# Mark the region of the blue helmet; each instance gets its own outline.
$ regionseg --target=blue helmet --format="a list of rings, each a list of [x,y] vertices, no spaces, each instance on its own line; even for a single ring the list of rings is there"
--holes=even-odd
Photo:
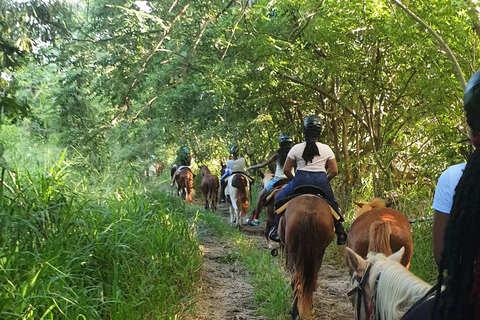
[[[293,139],[288,134],[284,133],[283,132],[279,139],[279,144],[281,147],[284,146],[293,146]]]

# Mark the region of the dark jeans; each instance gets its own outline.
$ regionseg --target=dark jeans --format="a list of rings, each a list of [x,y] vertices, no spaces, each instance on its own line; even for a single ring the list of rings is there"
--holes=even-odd
[[[325,196],[328,201],[333,204],[336,204],[335,198],[329,181],[325,172],[312,172],[297,170],[294,179],[290,181],[288,185],[277,195],[276,200],[280,200],[293,194],[294,189],[300,186],[311,185],[321,188],[325,192]]]

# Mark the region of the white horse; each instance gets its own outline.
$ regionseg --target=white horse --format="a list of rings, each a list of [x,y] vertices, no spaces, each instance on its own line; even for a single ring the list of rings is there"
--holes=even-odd
[[[225,195],[227,199],[229,199],[230,218],[230,222],[234,227],[238,227],[240,231],[242,227],[242,220],[246,215],[247,210],[249,206],[248,196],[250,191],[250,182],[243,174],[237,173],[229,177],[228,178],[227,185],[225,189]]]
[[[352,283],[354,287],[348,294],[356,311],[355,320],[364,320],[369,319],[372,314],[374,319],[390,320],[396,320],[400,319],[421,299],[429,295],[433,290],[432,286],[414,275],[403,266],[400,263],[405,250],[403,247],[398,251],[388,257],[382,254],[374,253],[369,253],[366,260],[347,247],[347,262],[354,271],[352,278]]]

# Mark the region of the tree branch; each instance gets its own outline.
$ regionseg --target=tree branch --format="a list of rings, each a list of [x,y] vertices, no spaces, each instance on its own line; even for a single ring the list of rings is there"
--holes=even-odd
[[[424,22],[404,5],[398,0],[393,0],[396,4],[423,27],[428,30],[428,31],[438,42],[442,49],[444,49],[454,68],[457,74],[457,76],[461,84],[463,89],[465,89],[467,83],[464,76],[460,66],[459,66],[458,62],[455,57],[455,56],[446,43],[433,29]]]

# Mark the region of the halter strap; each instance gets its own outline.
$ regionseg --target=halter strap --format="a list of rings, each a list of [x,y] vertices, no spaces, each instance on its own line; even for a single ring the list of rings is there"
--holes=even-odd
[[[360,319],[361,311],[361,305],[362,303],[363,302],[366,318],[368,319],[372,313],[369,309],[366,294],[364,294],[365,287],[373,264],[370,264],[367,268],[363,276],[363,277],[356,276],[356,279],[359,283],[356,287],[349,291],[347,294],[349,297],[355,293],[357,293],[357,319]],[[362,296],[363,297],[363,301],[362,300]]]

